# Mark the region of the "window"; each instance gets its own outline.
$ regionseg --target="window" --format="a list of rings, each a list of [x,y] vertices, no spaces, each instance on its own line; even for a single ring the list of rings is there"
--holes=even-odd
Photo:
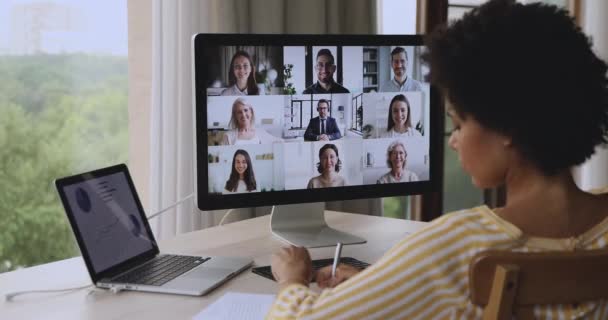
[[[0,120],[0,222],[0,272],[71,257],[79,254],[63,209],[54,189],[53,179],[128,160],[127,57],[127,0],[95,2],[72,0],[5,0],[0,3],[0,105],[2,115]]]
[[[311,119],[316,116],[318,100],[308,99],[299,99],[291,98],[291,105],[288,111],[287,110],[288,118],[292,118],[291,122],[290,129],[306,129]],[[326,99],[329,104],[329,115],[331,116],[332,112],[331,103],[332,103],[331,99]]]
[[[363,111],[362,98],[363,94],[359,94],[352,98],[352,104],[353,108],[351,108],[351,122],[352,124],[350,130],[362,135],[363,127]],[[371,129],[366,132],[366,134],[371,133]]]
[[[444,172],[443,195],[443,211],[446,212],[477,206],[484,202],[484,198],[483,191],[477,188],[473,185],[469,176],[461,168],[456,152],[450,149],[448,142],[451,130],[451,120],[446,116],[445,121],[444,158]],[[448,6],[448,20],[451,21],[461,18],[465,13],[482,4],[486,0],[450,0]]]
[[[377,0],[378,11],[378,30],[380,34],[416,34],[416,27],[417,1],[391,0]]]
[[[444,142],[445,148],[443,204],[444,212],[448,212],[464,208],[470,208],[485,203],[491,206],[502,205],[501,200],[496,201],[495,199],[504,198],[504,190],[499,189],[483,190],[476,188],[471,182],[470,178],[461,168],[456,153],[448,147],[448,141],[451,130],[451,123],[447,116],[445,120],[446,128],[446,134]],[[486,0],[448,0],[448,20],[452,21],[460,18],[467,12],[486,2]],[[569,0],[546,0],[542,2],[563,7],[569,6]],[[530,1],[518,1],[526,3]]]

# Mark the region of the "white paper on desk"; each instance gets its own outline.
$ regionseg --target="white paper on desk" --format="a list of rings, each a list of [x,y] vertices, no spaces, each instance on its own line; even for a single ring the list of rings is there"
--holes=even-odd
[[[208,319],[212,320],[237,319],[256,319],[254,320],[264,319],[275,299],[275,295],[242,293],[234,292],[229,292],[225,294],[194,317],[193,320],[199,320]]]

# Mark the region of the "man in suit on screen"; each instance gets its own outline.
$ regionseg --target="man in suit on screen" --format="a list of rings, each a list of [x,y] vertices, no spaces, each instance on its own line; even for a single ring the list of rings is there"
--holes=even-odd
[[[311,119],[305,132],[304,137],[304,141],[326,141],[335,140],[341,138],[341,134],[335,119],[329,116],[329,102],[324,99],[319,99],[317,109],[319,116]]]

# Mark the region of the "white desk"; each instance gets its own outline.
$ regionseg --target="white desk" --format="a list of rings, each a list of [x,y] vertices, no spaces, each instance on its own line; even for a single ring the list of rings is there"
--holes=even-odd
[[[4,294],[15,291],[75,287],[91,283],[82,258],[78,257],[6,273],[0,275],[0,293],[2,300],[0,307],[0,319],[189,319],[228,291],[275,294],[277,289],[276,283],[253,273],[247,270],[206,296],[196,297],[123,291],[116,295],[100,289],[89,295],[90,288],[66,293],[32,294],[17,296],[10,302],[4,301]],[[271,254],[284,244],[270,235],[269,224],[269,215],[185,234],[158,243],[162,252],[186,254],[228,256],[245,256],[253,258],[255,267],[269,264]],[[426,223],[381,217],[326,211],[326,218],[329,225],[337,229],[352,233],[368,240],[367,244],[344,246],[343,257],[353,257],[366,262],[374,262],[388,249],[407,234],[421,228]],[[333,258],[335,247],[311,249],[312,259]]]

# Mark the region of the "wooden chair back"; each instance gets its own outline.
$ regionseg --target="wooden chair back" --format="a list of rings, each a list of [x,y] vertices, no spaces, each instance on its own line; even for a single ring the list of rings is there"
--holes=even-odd
[[[479,253],[472,259],[469,269],[469,282],[471,294],[470,298],[473,303],[484,308],[483,320],[489,319],[498,320],[507,319],[511,320],[513,314],[518,319],[534,319],[533,310],[534,305],[553,304],[575,304],[587,301],[608,298],[608,249],[571,252],[551,252],[529,253],[502,251],[487,251]]]

